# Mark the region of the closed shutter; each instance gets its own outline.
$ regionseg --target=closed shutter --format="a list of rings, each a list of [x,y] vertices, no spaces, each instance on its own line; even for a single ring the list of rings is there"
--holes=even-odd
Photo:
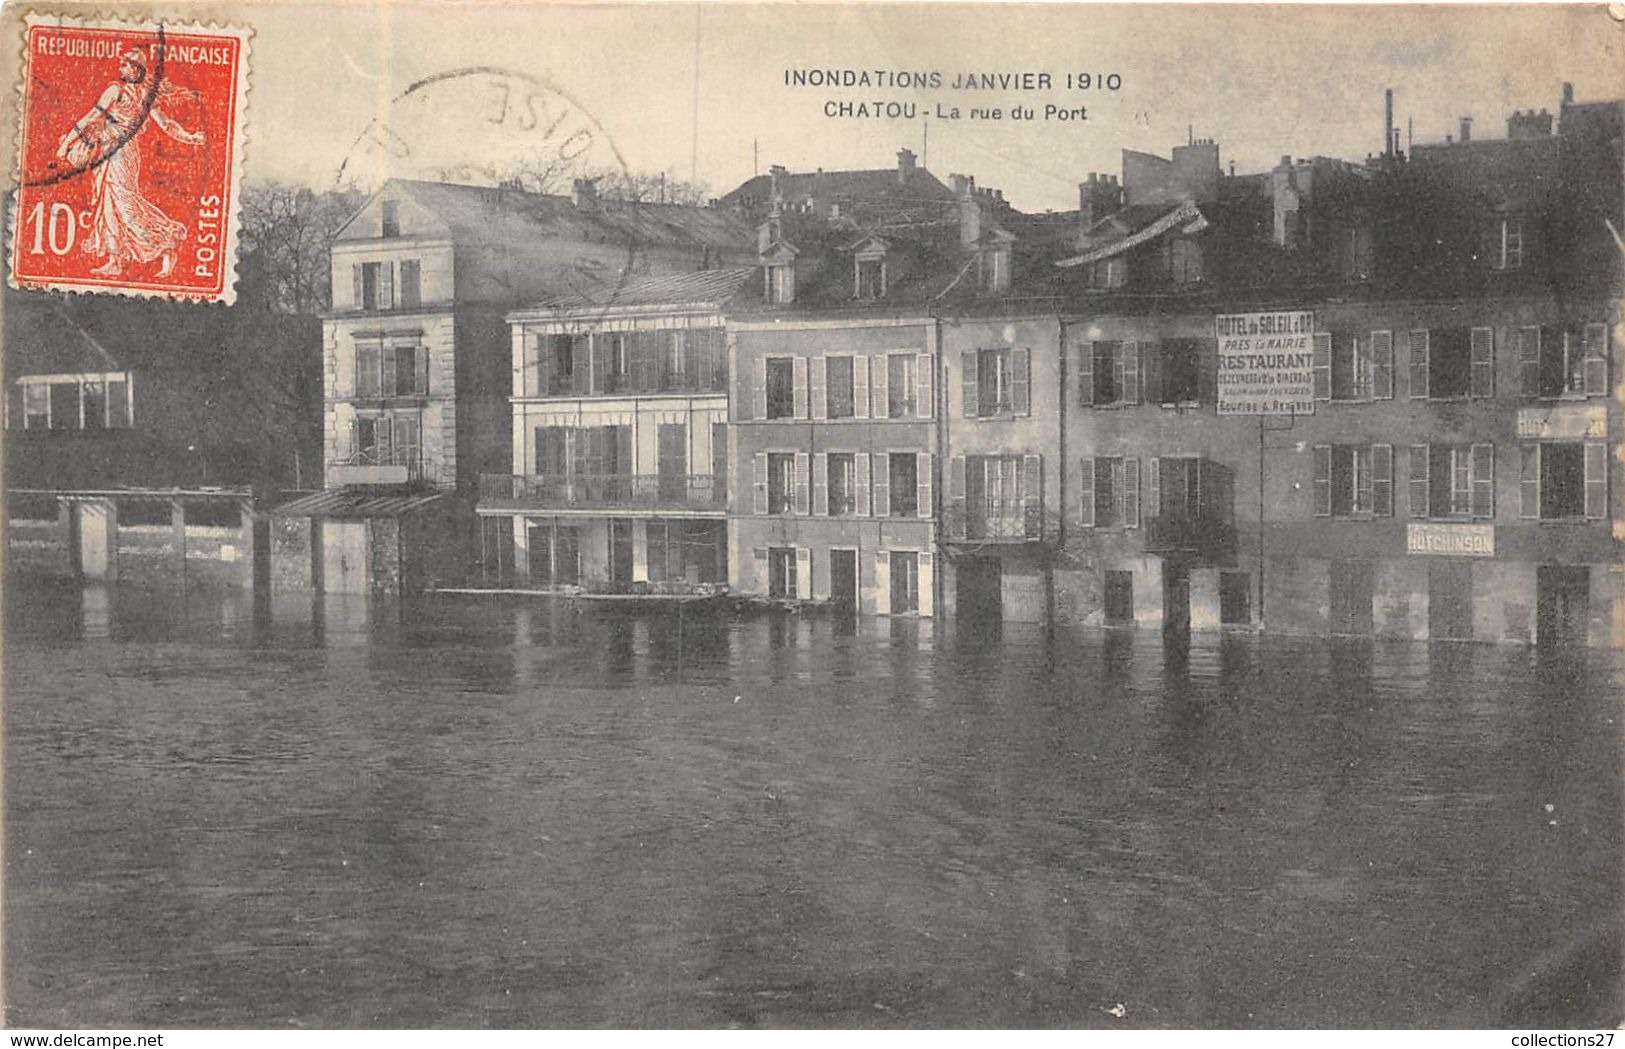
[[[879,419],[890,418],[889,394],[888,390],[889,378],[888,359],[886,355],[876,355],[871,360],[871,384],[873,407],[873,417]]]
[[[934,509],[932,503],[932,477],[933,457],[927,453],[917,453],[916,516],[923,518],[930,518],[934,516]]]
[[[854,418],[870,418],[869,357],[862,355],[852,357]]]
[[[1584,446],[1584,516],[1589,519],[1600,519],[1607,517],[1606,486],[1606,473],[1607,467],[1606,444],[1601,442],[1587,442]]]
[[[1519,507],[1519,517],[1526,519],[1538,519],[1540,515],[1540,453],[1538,444],[1522,444],[1520,448]]]
[[[1042,538],[1044,526],[1042,476],[1042,457],[1038,455],[1024,455],[1022,461],[1022,490],[1024,529],[1026,537],[1032,539]]]
[[[1031,395],[1030,350],[1023,348],[1011,349],[1012,389],[1012,410],[1016,416],[1031,416]]]
[[[1312,491],[1314,516],[1331,516],[1331,475],[1332,449],[1330,445],[1316,445],[1313,449],[1313,474]]]
[[[1429,333],[1423,330],[1409,332],[1409,395],[1412,399],[1429,397]]]
[[[1095,523],[1095,486],[1094,482],[1096,462],[1093,458],[1085,457],[1081,462],[1079,493],[1079,525],[1086,527],[1093,527]]]
[[[364,286],[363,269],[360,264],[353,264],[352,268],[353,286],[353,305],[356,310],[365,308],[364,297]]]
[[[1608,387],[1609,335],[1607,326],[1603,324],[1586,324],[1584,331],[1584,391],[1587,397],[1606,395]]]
[[[1139,363],[1139,345],[1137,341],[1129,340],[1120,344],[1119,351],[1121,358],[1123,377],[1121,401],[1126,404],[1140,404]]]
[[[792,409],[794,417],[798,419],[808,419],[808,358],[799,356],[792,359],[793,395]]]
[[[1377,444],[1372,446],[1372,505],[1374,514],[1381,516],[1393,516],[1393,446],[1388,444]]]
[[[978,354],[973,351],[962,351],[961,356],[961,372],[962,416],[967,417],[977,417],[979,408],[978,369]]]
[[[874,453],[873,458],[873,514],[878,517],[890,516],[889,465],[890,454],[886,453]]]
[[[924,420],[934,417],[934,357],[929,354],[918,354],[916,361],[917,393],[916,406],[916,415]]]
[[[929,551],[922,551],[917,556],[918,574],[918,591],[917,600],[918,616],[925,618],[934,617],[934,554]]]
[[[805,600],[811,598],[813,591],[812,582],[811,549],[804,547],[799,547],[795,549],[796,571],[796,585],[794,597],[800,600]]]
[[[1426,519],[1430,514],[1430,448],[1427,444],[1410,445],[1409,452],[1409,515],[1413,518]]]
[[[1140,459],[1136,457],[1125,457],[1123,461],[1122,508],[1123,525],[1128,528],[1136,528],[1140,526]]]
[[[812,514],[816,516],[828,516],[828,458],[827,453],[814,453],[812,457]]]
[[[832,574],[832,563],[834,555],[832,551],[827,551],[823,562],[826,566],[826,570],[821,573],[816,572],[811,565],[810,550],[808,568],[811,584],[810,590],[813,599],[819,601],[827,601],[830,597],[830,581]]]
[[[766,452],[758,452],[753,455],[753,511],[755,515],[765,515],[768,510],[768,482],[767,478],[768,458]]]
[[[395,264],[391,262],[384,262],[379,267],[379,307],[383,309],[389,309],[394,307],[394,276]]]
[[[1389,331],[1376,331],[1371,333],[1372,388],[1372,397],[1376,399],[1393,399],[1393,333]]]
[[[857,452],[854,456],[854,465],[855,515],[860,516],[870,516],[871,510],[870,454]]]
[[[572,392],[579,394],[590,393],[591,363],[590,344],[593,336],[579,336],[572,339],[571,353],[572,357]]]
[[[1141,342],[1143,388],[1146,403],[1156,405],[1166,403],[1168,399],[1163,394],[1163,347],[1161,343],[1149,342]]]
[[[813,357],[810,364],[809,401],[812,419],[821,420],[828,418],[826,383],[827,366],[825,356]]]
[[[753,412],[752,417],[757,420],[763,420],[767,418],[767,401],[766,358],[758,358],[754,363],[754,373],[755,381],[752,393]]]
[[[950,462],[950,477],[948,535],[957,538],[965,538],[968,532],[966,514],[966,456],[953,456]]]
[[[1330,401],[1331,392],[1332,337],[1330,333],[1315,333],[1312,338],[1313,346],[1313,400]]]
[[[808,514],[810,509],[809,493],[810,475],[810,463],[808,453],[798,452],[794,454],[794,510],[796,514],[804,516]]]
[[[1470,396],[1483,398],[1492,397],[1494,385],[1494,329],[1487,327],[1474,327],[1470,333]]]
[[[889,550],[877,550],[874,554],[875,613],[884,615],[891,613],[891,587]]]
[[[1154,520],[1161,515],[1162,466],[1164,461],[1162,457],[1152,457],[1147,460],[1148,467],[1147,490],[1144,501],[1144,511],[1148,520]]]
[[[1525,397],[1538,397],[1540,392],[1540,327],[1524,327],[1514,330],[1518,349],[1518,357],[1520,364],[1520,392]]]
[[[1471,492],[1471,516],[1482,518],[1492,518],[1494,514],[1494,446],[1488,442],[1472,445],[1470,466]]]
[[[515,393],[525,396],[541,396],[547,388],[551,362],[545,353],[546,337],[532,334],[522,339],[522,362],[520,372],[515,375]]]
[[[1095,343],[1086,341],[1080,344],[1078,358],[1079,404],[1085,406],[1094,404],[1094,373]]]

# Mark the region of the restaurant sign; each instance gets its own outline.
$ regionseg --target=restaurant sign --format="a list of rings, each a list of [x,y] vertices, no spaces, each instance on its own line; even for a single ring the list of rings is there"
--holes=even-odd
[[[1314,315],[1313,311],[1290,311],[1216,316],[1218,415],[1309,415],[1314,413],[1314,380],[1313,351]]]
[[[1494,555],[1494,526],[1489,524],[1466,524],[1420,523],[1408,523],[1407,536],[1407,553],[1413,555],[1458,556],[1490,557]]]

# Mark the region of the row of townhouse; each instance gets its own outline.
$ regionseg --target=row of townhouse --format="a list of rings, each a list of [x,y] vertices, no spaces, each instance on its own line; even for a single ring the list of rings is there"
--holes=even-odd
[[[1577,104],[1566,94],[1559,116],[1514,114],[1506,138],[1387,150],[1363,163],[1289,158],[1262,175],[1224,175],[1216,143],[1194,140],[1163,158],[1125,150],[1122,175],[1090,175],[1073,213],[1025,216],[965,177],[945,187],[902,150],[895,170],[795,175],[777,168],[709,208],[686,209],[662,258],[645,235],[586,237],[604,257],[592,280],[543,279],[528,295],[511,292],[491,332],[483,418],[495,436],[453,485],[477,515],[473,574],[487,587],[733,593],[839,604],[867,613],[1422,638],[1613,643],[1623,598],[1618,562],[1620,251],[1608,227],[1619,227],[1620,103]],[[1306,402],[1285,415],[1236,415],[1225,407],[1216,326],[1221,316],[1290,312],[1310,319]],[[379,328],[374,311],[329,323]],[[357,501],[380,494],[346,482],[341,497]],[[387,235],[350,247],[372,253],[392,248]],[[611,210],[576,200],[571,219]]]

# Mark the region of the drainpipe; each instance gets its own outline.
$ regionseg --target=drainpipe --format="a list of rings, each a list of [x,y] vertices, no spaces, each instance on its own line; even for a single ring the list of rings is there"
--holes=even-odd
[[[1064,553],[1066,540],[1066,492],[1068,380],[1067,327],[1066,320],[1057,312],[1058,389],[1057,436],[1058,460],[1056,465],[1058,481],[1057,501],[1058,521],[1055,549],[1044,548],[1046,599],[1046,642],[1053,642],[1055,614],[1055,596],[1054,563],[1059,553]]]
[[[932,366],[935,372],[932,383],[937,423],[937,446],[933,461],[932,493],[933,497],[933,543],[936,553],[937,568],[933,575],[933,608],[940,619],[945,608],[947,549],[943,531],[946,496],[943,479],[950,474],[944,461],[950,450],[948,429],[950,400],[947,395],[943,364],[943,322],[940,315],[932,313]],[[956,606],[955,617],[957,622],[958,610]]]

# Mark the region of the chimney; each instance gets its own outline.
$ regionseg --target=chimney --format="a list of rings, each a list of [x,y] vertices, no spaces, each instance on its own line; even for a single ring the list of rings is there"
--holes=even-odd
[[[595,178],[577,178],[573,180],[572,200],[576,208],[584,210],[596,209],[598,202]]]
[[[1574,92],[1572,83],[1565,81],[1562,85],[1562,100],[1564,105],[1572,105],[1574,102]]]
[[[916,169],[916,154],[908,148],[903,148],[897,152],[897,168],[899,183],[906,183]]]
[[[1394,151],[1395,132],[1393,120],[1393,90],[1390,88],[1385,90],[1385,137],[1384,155],[1392,158]]]
[[[1467,143],[1471,141],[1471,131],[1473,120],[1472,116],[1464,116],[1460,118],[1460,142]]]
[[[951,180],[958,203],[960,238],[961,246],[967,248],[974,247],[980,240],[981,209],[976,195],[974,179],[963,175],[953,174]]]

